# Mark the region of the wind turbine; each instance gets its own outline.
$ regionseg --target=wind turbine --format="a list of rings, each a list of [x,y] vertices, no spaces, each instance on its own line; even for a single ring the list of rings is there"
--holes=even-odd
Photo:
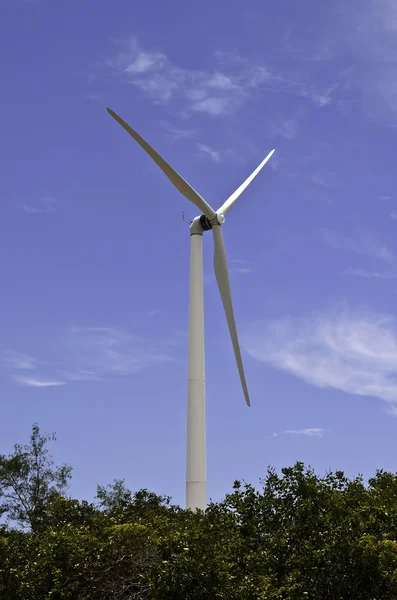
[[[183,195],[199,209],[202,214],[194,219],[190,225],[191,252],[190,257],[190,290],[189,313],[188,354],[188,379],[186,473],[186,507],[193,510],[206,508],[206,432],[205,387],[203,266],[202,241],[204,232],[212,230],[214,241],[214,270],[226,317],[245,399],[249,407],[250,402],[237,334],[231,294],[227,259],[222,230],[226,215],[242,193],[272,156],[275,150],[272,150],[255,170],[216,212],[136,131],[108,107],[107,112],[128,132],[156,163],[179,191]]]

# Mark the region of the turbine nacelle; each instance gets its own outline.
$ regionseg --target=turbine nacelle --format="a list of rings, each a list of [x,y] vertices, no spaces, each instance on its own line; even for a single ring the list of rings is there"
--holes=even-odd
[[[197,220],[202,231],[209,231],[215,226],[223,225],[225,221],[225,217],[223,213],[219,212],[220,213],[216,213],[214,218],[210,219],[205,215],[203,214],[192,221],[192,226]],[[197,233],[195,225],[194,229],[195,233]]]

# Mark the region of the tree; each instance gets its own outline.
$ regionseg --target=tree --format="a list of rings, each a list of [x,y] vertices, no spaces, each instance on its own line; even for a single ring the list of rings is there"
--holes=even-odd
[[[191,512],[170,504],[170,499],[144,490],[133,493],[125,487],[123,480],[116,480],[112,486],[98,487],[97,504],[62,497],[71,470],[54,469],[44,447],[49,436],[42,437],[35,425],[29,447],[16,446],[14,454],[1,460],[3,512],[31,528],[14,529],[0,525],[0,597],[9,600],[203,600],[210,598],[233,600],[397,600],[397,475],[380,471],[365,484],[361,476],[349,480],[341,471],[319,476],[299,462],[278,472],[269,469],[259,489],[247,483],[235,482],[233,491],[221,502],[210,504],[206,511]],[[45,482],[33,493],[38,476]]]
[[[28,527],[34,530],[39,527],[45,516],[49,500],[55,496],[65,494],[71,474],[72,468],[68,465],[64,465],[54,468],[52,459],[46,447],[47,442],[55,440],[55,434],[49,434],[41,435],[38,424],[33,424],[30,443],[23,446],[16,444],[13,453],[8,455],[0,455],[0,515],[5,516],[8,522],[15,522],[24,527]]]
[[[132,492],[125,486],[124,479],[119,480],[115,479],[113,483],[107,486],[97,486],[97,493],[96,497],[98,500],[99,507],[106,512],[122,512],[130,506],[132,502]]]

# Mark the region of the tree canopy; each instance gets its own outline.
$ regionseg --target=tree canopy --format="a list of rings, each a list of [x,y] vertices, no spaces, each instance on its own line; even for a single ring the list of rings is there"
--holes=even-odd
[[[278,472],[269,469],[258,487],[238,481],[222,501],[210,504],[205,512],[193,513],[172,504],[169,497],[156,495],[146,490],[130,491],[121,479],[106,487],[98,486],[95,502],[79,501],[66,495],[66,485],[71,474],[70,466],[54,467],[45,445],[52,437],[42,435],[35,424],[29,446],[15,446],[13,455],[1,458],[1,492],[2,512],[10,518],[0,529],[0,597],[9,600],[206,600],[211,599],[238,600],[395,600],[397,596],[397,475],[379,470],[366,484],[360,476],[349,480],[340,470],[320,476],[299,462]]]
[[[0,455],[0,516],[6,516],[7,520],[15,521],[21,525],[33,528],[38,527],[45,517],[48,503],[54,496],[61,495],[66,492],[72,469],[68,464],[55,468],[46,446],[48,442],[56,439],[54,434],[41,435],[38,425],[34,423],[30,439],[30,443],[23,446],[15,444],[13,453],[7,455]]]

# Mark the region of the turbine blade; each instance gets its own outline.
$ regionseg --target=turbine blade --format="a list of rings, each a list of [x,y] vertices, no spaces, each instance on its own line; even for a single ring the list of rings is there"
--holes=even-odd
[[[225,202],[219,209],[217,212],[225,215],[230,209],[242,193],[269,160],[275,151],[274,148],[266,157],[261,163],[254,171],[244,182]]]
[[[155,151],[150,145],[119,116],[109,108],[107,108],[107,112],[128,132],[149,155],[156,163],[170,180],[180,193],[186,197],[190,201],[203,213],[210,219],[214,218],[216,213],[200,195]]]
[[[222,230],[221,225],[216,225],[212,228],[214,239],[214,270],[224,309],[228,325],[234,351],[243,391],[247,405],[250,406],[250,401],[244,372],[240,349],[237,333],[233,308],[232,301],[228,268],[227,260]]]

